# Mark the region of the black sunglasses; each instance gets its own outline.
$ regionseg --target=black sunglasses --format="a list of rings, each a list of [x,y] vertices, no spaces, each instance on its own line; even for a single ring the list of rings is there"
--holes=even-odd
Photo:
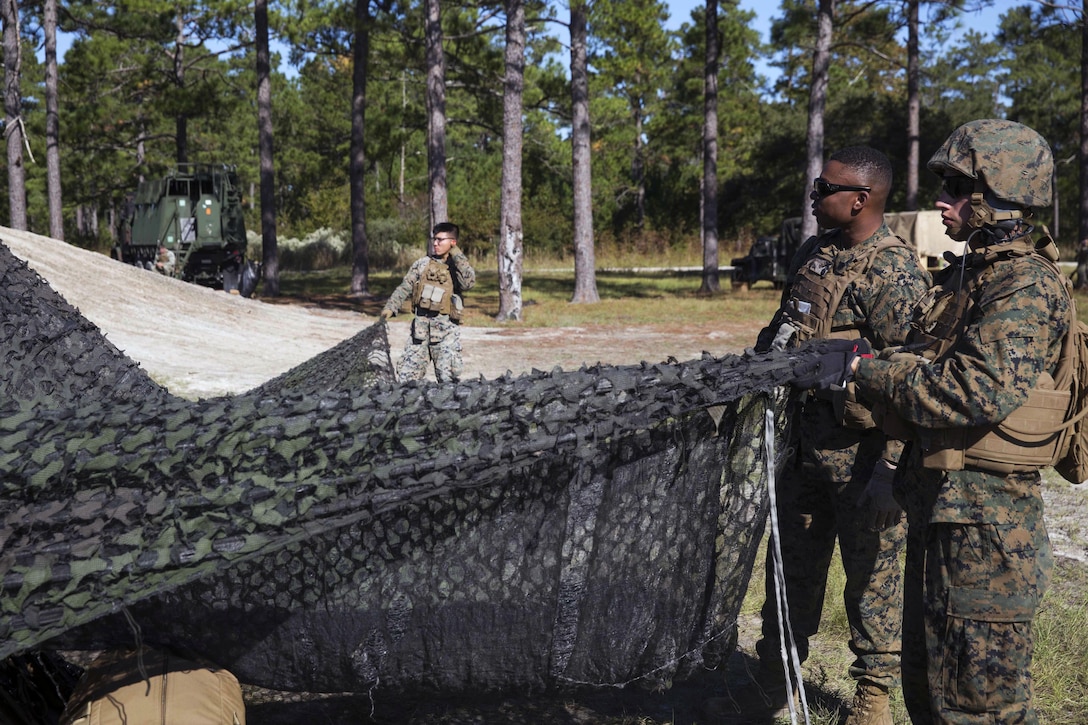
[[[862,191],[871,192],[871,186],[833,184],[822,178],[816,178],[813,183],[813,188],[816,194],[821,198],[841,191]]]
[[[960,176],[942,177],[941,187],[943,192],[954,198],[960,198],[970,196],[975,191],[975,180],[967,177]]]

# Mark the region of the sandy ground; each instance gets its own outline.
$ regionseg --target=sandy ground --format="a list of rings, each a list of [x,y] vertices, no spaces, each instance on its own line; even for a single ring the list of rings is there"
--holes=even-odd
[[[182,397],[196,398],[243,392],[281,373],[344,340],[375,321],[375,317],[354,311],[285,304],[268,304],[258,299],[247,299],[170,279],[46,237],[0,229],[0,241],[22,258],[71,304],[98,326],[115,345],[144,368],[158,382]],[[755,336],[751,326],[715,321],[684,328],[593,326],[553,329],[514,326],[503,328],[463,326],[462,331],[466,377],[494,378],[506,372],[521,373],[531,370],[572,369],[597,362],[617,364],[696,358],[705,350],[716,355],[740,351]],[[396,361],[406,340],[411,315],[401,315],[389,323],[391,353]]]

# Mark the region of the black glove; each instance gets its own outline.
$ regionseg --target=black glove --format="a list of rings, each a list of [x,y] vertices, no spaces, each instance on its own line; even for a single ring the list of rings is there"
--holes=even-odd
[[[902,516],[902,510],[892,493],[896,467],[882,459],[877,462],[873,472],[866,486],[857,503],[858,508],[868,508],[868,514],[867,527],[872,530],[882,530],[891,526],[898,524]]]
[[[807,354],[799,350],[801,357],[793,367],[793,385],[802,388],[826,389],[832,386],[843,386],[853,378],[852,363],[858,357],[873,358],[870,345],[866,340],[860,338],[853,340],[844,340],[834,339],[822,341]]]

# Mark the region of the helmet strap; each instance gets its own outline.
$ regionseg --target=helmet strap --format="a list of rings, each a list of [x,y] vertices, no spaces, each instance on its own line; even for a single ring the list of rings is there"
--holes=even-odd
[[[967,222],[969,227],[977,229],[989,225],[995,225],[999,222],[1025,218],[1023,211],[1018,209],[998,211],[992,208],[985,199],[982,191],[976,190],[971,196],[972,215]]]

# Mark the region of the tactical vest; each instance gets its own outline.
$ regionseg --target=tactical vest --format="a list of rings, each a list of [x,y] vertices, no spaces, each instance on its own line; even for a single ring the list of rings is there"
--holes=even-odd
[[[420,276],[413,289],[413,307],[417,312],[421,310],[436,313],[449,315],[454,306],[453,302],[454,292],[454,280],[447,262],[432,257]]]
[[[1001,475],[1032,471],[1054,464],[1065,448],[1068,430],[1060,427],[1070,408],[1071,394],[1066,379],[1069,375],[1069,352],[1064,344],[1055,377],[1044,371],[1025,403],[999,424],[967,429],[920,429],[916,431],[923,453],[923,467],[953,471],[970,467]],[[974,253],[973,265],[962,276],[952,269],[945,280],[933,288],[918,305],[912,325],[911,343],[926,343],[919,354],[932,361],[940,360],[952,349],[978,312],[978,301],[982,290],[993,276],[993,264],[999,260],[1030,255],[1045,260],[1060,278],[1062,273],[1055,263],[1057,255],[1051,243],[1038,247],[1026,238]]]
[[[905,241],[894,235],[875,243],[841,252],[834,245],[824,244],[802,264],[791,287],[789,298],[784,306],[784,319],[796,329],[795,343],[799,344],[810,339],[837,338],[850,340],[859,337],[872,338],[871,328],[865,320],[858,320],[850,324],[837,327],[833,326],[833,318],[847,289],[867,274],[879,252],[897,246],[908,246]],[[817,397],[830,400],[834,408],[836,418],[846,427],[865,430],[876,427],[870,409],[857,399],[855,383],[850,382],[846,388],[816,393]]]
[[[784,317],[797,328],[796,345],[814,338],[831,338],[852,339],[858,337],[871,337],[871,329],[863,319],[841,327],[833,327],[833,318],[847,289],[867,274],[879,252],[896,246],[908,246],[905,241],[894,235],[878,242],[837,253],[837,247],[829,244],[822,246],[804,262],[798,271],[784,308]]]

